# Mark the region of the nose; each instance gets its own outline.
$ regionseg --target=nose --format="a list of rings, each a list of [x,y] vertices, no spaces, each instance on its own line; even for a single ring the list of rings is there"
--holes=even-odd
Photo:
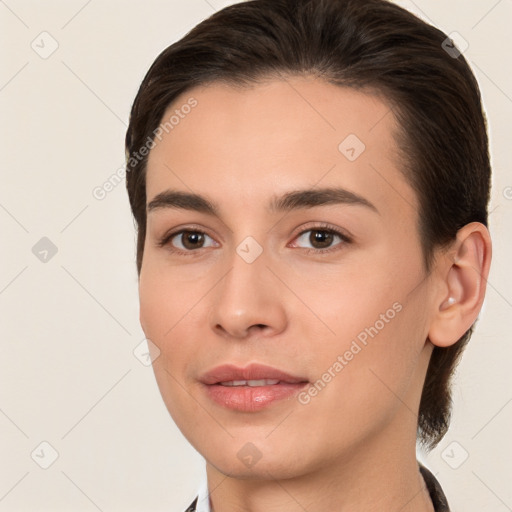
[[[234,251],[229,261],[230,269],[216,286],[212,295],[212,305],[210,317],[211,328],[218,334],[227,338],[242,339],[249,338],[254,335],[268,337],[280,333],[287,327],[287,316],[284,302],[286,298],[282,283],[268,267],[269,261],[264,251],[256,260],[249,263]]]

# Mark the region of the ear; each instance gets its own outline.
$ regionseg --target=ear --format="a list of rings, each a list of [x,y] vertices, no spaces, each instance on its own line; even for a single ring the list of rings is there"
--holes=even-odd
[[[429,340],[436,346],[445,347],[455,344],[475,322],[483,304],[491,259],[492,248],[490,236],[487,228],[481,223],[473,222],[466,225],[459,230],[455,241],[446,253],[445,258],[440,262],[439,277],[441,282],[435,297],[434,310],[428,335]]]

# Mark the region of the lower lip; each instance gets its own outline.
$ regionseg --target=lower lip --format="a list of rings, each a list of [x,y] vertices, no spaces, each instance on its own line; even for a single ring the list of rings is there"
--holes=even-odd
[[[273,385],[259,386],[224,386],[219,384],[209,385],[205,385],[206,391],[210,398],[216,403],[229,409],[247,412],[256,412],[268,406],[275,401],[286,399],[296,394],[308,384],[304,382],[295,384],[287,383],[281,383]]]

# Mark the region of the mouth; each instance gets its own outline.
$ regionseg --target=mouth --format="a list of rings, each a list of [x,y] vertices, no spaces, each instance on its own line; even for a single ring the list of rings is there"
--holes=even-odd
[[[253,364],[243,368],[232,365],[224,365],[217,367],[203,375],[200,380],[204,385],[205,392],[212,401],[225,408],[243,412],[254,412],[264,409],[273,403],[291,398],[307,385],[309,381],[303,377],[292,375],[276,368],[257,364]]]
[[[258,387],[262,386],[275,385],[280,383],[280,381],[276,379],[262,379],[258,380],[240,380],[228,381],[217,383],[224,386],[243,386]]]

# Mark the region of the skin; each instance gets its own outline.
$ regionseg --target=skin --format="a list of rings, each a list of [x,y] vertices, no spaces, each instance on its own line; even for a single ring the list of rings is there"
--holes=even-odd
[[[490,243],[486,227],[476,223],[463,227],[453,245],[437,254],[432,274],[425,273],[417,226],[418,200],[402,175],[395,142],[396,121],[385,100],[373,94],[338,87],[312,77],[295,77],[284,80],[270,80],[242,90],[218,83],[188,90],[171,105],[164,119],[193,96],[199,104],[151,149],[147,169],[147,203],[167,189],[198,193],[219,206],[218,216],[179,208],[157,208],[148,212],[145,248],[139,283],[141,327],[160,352],[152,366],[167,410],[187,439],[206,459],[211,508],[216,512],[321,511],[326,510],[428,512],[434,511],[416,462],[416,424],[422,387],[433,346],[454,344],[474,321],[481,307],[490,259]],[[402,308],[306,405],[293,398],[279,401],[258,412],[233,411],[210,401],[199,380],[203,373],[225,362],[243,366],[256,361],[316,381],[350,348],[353,340],[397,303]],[[297,189],[317,189],[336,186],[365,197],[379,212],[361,204],[331,204],[285,212],[268,212],[269,199]],[[315,244],[314,229],[325,223],[351,236],[351,243],[334,236],[330,245]],[[349,134],[356,134],[367,148],[352,162],[337,147]],[[185,229],[205,232],[204,245],[190,246],[179,233],[161,248],[157,243],[166,234]],[[248,264],[235,250],[250,235],[264,250],[254,262]],[[261,458],[249,468],[237,453],[252,442]],[[312,249],[336,249],[324,254],[307,252]],[[453,295],[455,304],[445,302]]]

